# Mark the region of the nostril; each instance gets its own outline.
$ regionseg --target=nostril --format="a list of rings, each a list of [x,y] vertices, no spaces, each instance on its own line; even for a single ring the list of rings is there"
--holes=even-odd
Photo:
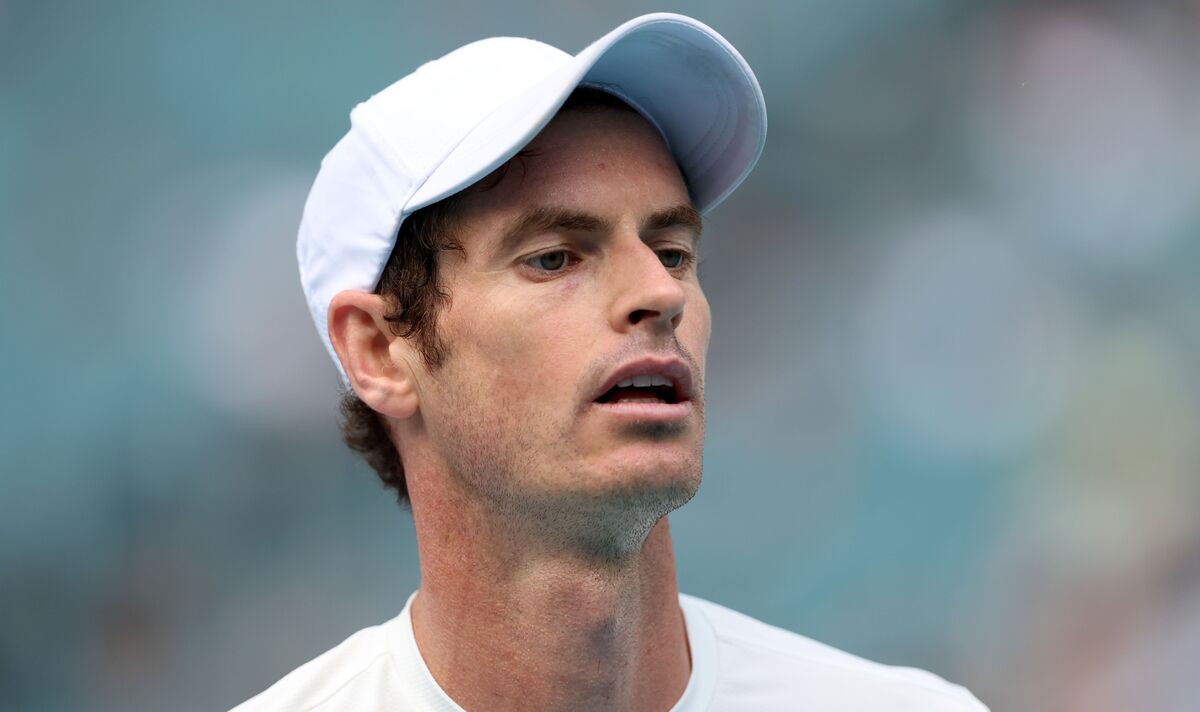
[[[645,318],[652,317],[656,313],[651,310],[639,309],[630,313],[629,317],[630,323],[637,324]]]
[[[633,325],[637,325],[644,320],[650,320],[652,323],[655,319],[666,321],[663,317],[665,313],[657,310],[639,309],[631,312],[628,317],[629,323]],[[683,316],[682,309],[672,314],[669,321],[671,328],[677,328],[682,320]]]

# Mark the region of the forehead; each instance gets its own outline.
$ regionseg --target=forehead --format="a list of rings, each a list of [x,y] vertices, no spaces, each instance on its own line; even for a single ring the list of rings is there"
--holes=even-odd
[[[683,176],[657,129],[633,110],[590,108],[562,112],[508,164],[460,196],[461,216],[468,222],[491,222],[509,220],[530,210],[551,207],[584,210],[612,221],[690,202]]]

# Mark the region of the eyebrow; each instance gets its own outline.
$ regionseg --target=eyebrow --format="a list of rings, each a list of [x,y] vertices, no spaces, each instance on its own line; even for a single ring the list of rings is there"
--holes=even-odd
[[[697,243],[703,230],[703,222],[700,214],[691,204],[680,204],[652,214],[642,225],[642,231],[654,231],[678,227],[682,227],[691,231]]]
[[[547,232],[560,231],[597,233],[611,230],[613,223],[603,218],[580,210],[550,206],[544,206],[530,210],[515,220],[503,233],[496,248],[496,253],[502,255],[509,254],[514,251],[526,237]],[[640,232],[657,231],[681,226],[691,231],[696,242],[700,239],[703,225],[700,213],[692,205],[684,203],[657,211],[644,219],[639,227]]]

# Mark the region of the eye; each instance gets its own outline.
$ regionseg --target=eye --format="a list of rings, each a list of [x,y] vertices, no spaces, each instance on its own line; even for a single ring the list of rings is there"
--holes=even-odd
[[[558,250],[550,252],[542,253],[531,258],[527,261],[530,265],[544,272],[555,272],[560,271],[569,264],[571,257],[570,253],[564,250]]]
[[[679,269],[690,265],[693,259],[693,255],[685,250],[679,249],[663,249],[658,251],[659,258],[663,265],[668,269]]]

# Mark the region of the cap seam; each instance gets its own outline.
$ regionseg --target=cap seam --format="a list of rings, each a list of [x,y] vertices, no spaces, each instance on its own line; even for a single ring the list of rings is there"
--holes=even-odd
[[[374,142],[378,140],[385,146],[390,156],[378,156],[385,161],[394,161],[407,173],[413,173],[410,163],[406,161],[387,138],[385,133],[378,130],[371,116],[367,115],[360,119],[364,130]],[[392,225],[388,234],[388,256],[395,249],[400,225],[406,216],[406,205],[419,188],[419,184],[410,189],[404,197],[390,206],[393,214]],[[370,162],[368,167],[373,177],[386,193],[389,182],[374,162]],[[371,279],[371,290],[376,287],[386,267],[387,256],[380,263]]]
[[[408,210],[408,203],[420,190],[454,152],[492,116],[518,97],[512,96],[493,107],[483,116],[449,148],[415,186],[406,198],[401,210],[402,215]],[[536,81],[531,83],[523,90],[522,94],[530,89],[554,72],[567,65],[563,64],[544,74]],[[568,63],[573,57],[569,55]],[[395,227],[398,231],[399,224]],[[463,186],[460,190],[468,186]]]

